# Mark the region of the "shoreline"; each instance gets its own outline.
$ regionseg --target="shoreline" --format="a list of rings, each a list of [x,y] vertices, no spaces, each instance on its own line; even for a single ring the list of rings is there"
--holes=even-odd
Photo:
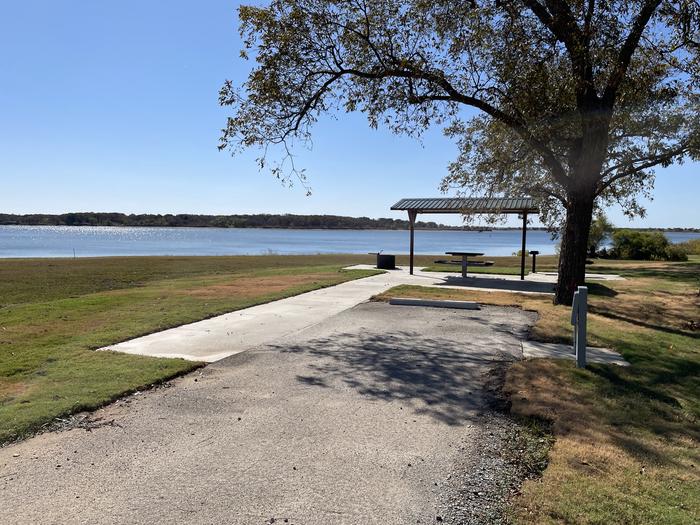
[[[106,225],[84,224],[40,224],[0,223],[0,227],[63,228],[114,228],[118,229],[141,228],[161,229],[234,230],[274,230],[323,231],[408,231],[408,228],[334,227],[313,227],[295,226],[291,227],[273,226],[232,226],[190,225],[174,226],[152,225]],[[465,228],[456,226],[452,227],[428,228],[415,226],[415,231],[453,232],[458,231],[477,233],[489,233],[503,231],[508,232],[521,231],[521,227],[497,227],[483,228],[475,227]],[[667,228],[655,227],[642,228],[628,227],[621,227],[616,229],[646,232],[655,232],[689,234],[700,234],[700,228],[693,228],[671,227]],[[528,232],[534,231],[551,232],[548,228],[528,226]]]

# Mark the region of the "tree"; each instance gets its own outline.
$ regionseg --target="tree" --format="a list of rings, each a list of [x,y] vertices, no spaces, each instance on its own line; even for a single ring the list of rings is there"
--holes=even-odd
[[[261,148],[260,166],[265,166],[268,153],[278,146],[281,154],[270,169],[278,178],[305,180],[305,173],[294,165],[293,147],[309,144],[312,126],[323,112],[364,111],[372,127],[384,125],[394,132],[417,136],[432,125],[442,125],[461,149],[441,186],[480,195],[531,195],[538,198],[544,223],[563,232],[555,303],[570,304],[576,287],[584,282],[589,231],[595,206],[618,201],[630,216],[645,213],[636,197],[651,193],[655,168],[699,156],[700,45],[700,5],[698,0],[464,0],[273,0],[263,7],[242,6],[239,10],[240,28],[245,43],[244,58],[250,53],[257,64],[242,87],[227,81],[220,92],[220,103],[233,109],[221,136],[221,149]]]
[[[668,240],[662,232],[648,232],[622,229],[616,231],[613,235],[613,245],[612,250],[616,257],[621,259],[644,260],[665,260],[669,258],[668,250],[669,244]]]
[[[603,212],[599,212],[593,221],[592,221],[589,233],[588,246],[588,255],[591,257],[595,257],[599,249],[601,244],[605,238],[610,236],[615,230],[614,226]]]

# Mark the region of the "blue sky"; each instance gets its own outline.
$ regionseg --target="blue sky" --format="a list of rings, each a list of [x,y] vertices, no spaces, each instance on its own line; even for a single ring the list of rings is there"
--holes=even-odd
[[[11,213],[86,211],[118,211],[130,213],[320,213],[404,217],[388,211],[389,206],[404,196],[437,196],[440,181],[457,149],[438,129],[427,134],[422,145],[411,139],[369,129],[361,114],[324,119],[315,129],[313,151],[301,153],[299,161],[307,170],[314,195],[306,197],[302,188],[284,188],[268,174],[258,172],[253,152],[234,158],[216,148],[227,110],[217,107],[217,91],[226,78],[242,82],[251,64],[238,58],[237,2],[218,0],[201,1],[163,0],[106,2],[38,0],[6,1],[0,21],[0,211]],[[700,226],[697,203],[700,187],[697,163],[659,171],[654,201],[648,205],[648,218],[631,223],[637,226]],[[630,224],[616,208],[608,212],[617,225]],[[457,217],[437,219],[455,224]]]

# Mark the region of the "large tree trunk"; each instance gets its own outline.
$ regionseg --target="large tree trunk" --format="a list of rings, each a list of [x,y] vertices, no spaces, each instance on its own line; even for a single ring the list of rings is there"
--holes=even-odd
[[[592,220],[593,206],[594,197],[587,193],[580,192],[575,194],[570,194],[568,200],[565,225],[561,242],[558,277],[555,293],[554,304],[572,305],[573,295],[577,287],[585,284],[585,263],[588,252],[588,242],[589,232]]]

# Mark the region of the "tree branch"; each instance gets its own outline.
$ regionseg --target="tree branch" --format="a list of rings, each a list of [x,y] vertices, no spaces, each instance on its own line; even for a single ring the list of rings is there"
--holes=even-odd
[[[342,75],[338,74],[334,74],[321,85],[321,86],[305,103],[296,116],[294,125],[286,131],[283,138],[290,134],[298,130],[304,117],[316,106],[321,98],[334,82],[339,79]]]
[[[563,0],[545,0],[546,7],[537,0],[523,0],[524,3],[558,40],[564,44],[569,54],[573,70],[578,82],[577,94],[580,105],[590,102],[593,98],[597,97],[594,86],[589,47],[589,34],[582,32],[567,2]],[[592,15],[592,0],[589,6],[591,17]]]
[[[366,72],[351,68],[338,71],[342,75],[352,75],[362,78],[377,80],[393,77],[398,78],[425,80],[441,88],[448,95],[433,95],[431,100],[442,101],[452,101],[479,109],[490,116],[502,122],[515,131],[527,142],[536,149],[552,172],[553,177],[563,186],[567,186],[568,178],[561,164],[552,151],[531,133],[524,122],[500,110],[482,99],[463,94],[453,87],[449,81],[441,74],[400,69],[390,69],[374,72]]]
[[[584,28],[583,30],[586,40],[590,42],[590,33],[592,20],[595,9],[595,0],[588,0],[588,3],[585,15],[584,22]]]
[[[626,163],[621,163],[605,170],[598,184],[595,194],[599,195],[617,181],[623,178],[631,176],[644,170],[670,161],[674,158],[687,152],[690,149],[688,143],[683,143],[675,148],[656,155],[652,155]],[[603,178],[618,170],[616,174],[606,180]],[[628,167],[620,172],[619,170],[626,166]],[[642,162],[642,164],[634,165],[638,162]]]
[[[344,68],[340,62],[334,58],[335,64],[338,69],[338,77],[333,78],[322,87],[324,91],[339,77],[347,74],[369,79],[397,78],[416,79],[424,80],[436,85],[446,92],[448,96],[436,95],[429,100],[438,101],[452,101],[477,108],[507,125],[516,132],[528,143],[539,152],[545,163],[550,169],[555,180],[564,186],[567,186],[568,178],[564,169],[554,154],[543,142],[539,140],[528,130],[524,120],[501,111],[485,101],[473,96],[464,95],[454,88],[442,73],[437,74],[423,71],[417,67],[406,69],[394,69],[388,68],[383,58],[369,36],[369,25],[367,21],[366,34],[331,19],[330,23],[352,33],[363,41],[374,54],[383,69],[377,72],[365,72],[355,69]],[[535,0],[524,0],[540,7],[542,15],[548,17],[563,37],[574,31],[580,38],[580,31],[572,15],[568,5],[562,0],[558,6],[550,0],[546,0],[551,7],[566,20],[565,25],[553,20],[542,6]],[[299,122],[311,107],[307,104],[307,108],[300,113]]]
[[[632,26],[631,30],[619,51],[613,71],[604,90],[603,97],[604,105],[609,108],[613,108],[619,87],[625,77],[633,55],[638,46],[644,30],[661,2],[661,0],[646,0]]]

